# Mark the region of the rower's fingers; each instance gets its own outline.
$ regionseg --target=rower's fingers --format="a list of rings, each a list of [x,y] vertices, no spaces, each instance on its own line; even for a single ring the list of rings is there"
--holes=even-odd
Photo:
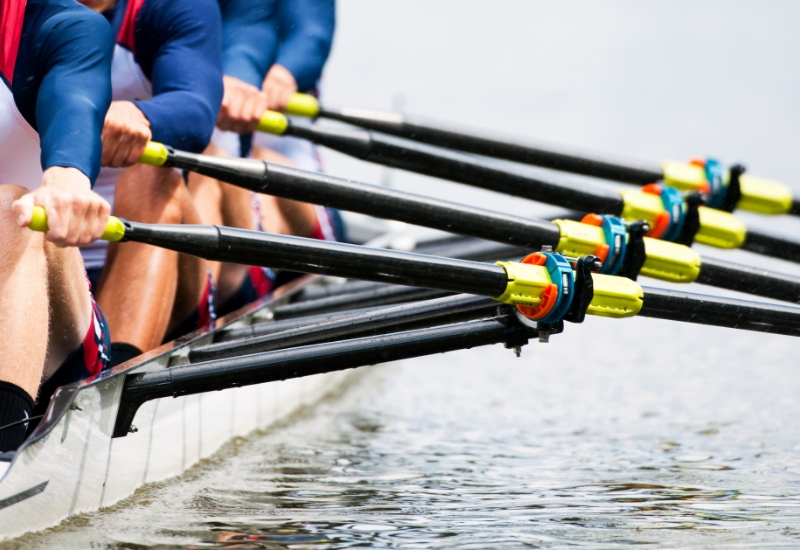
[[[93,221],[87,228],[87,236],[89,244],[99,239],[103,235],[110,213],[110,205],[105,201],[93,201],[91,214],[88,219]]]
[[[48,241],[52,242],[58,246],[64,246],[67,242],[70,232],[70,226],[72,215],[72,209],[73,205],[67,203],[60,194],[44,192],[35,192],[34,197],[35,203],[44,208],[48,218],[48,230],[45,237]]]
[[[102,146],[101,165],[104,166],[113,166],[112,161],[117,155],[123,139],[123,135],[121,129],[115,125],[111,126],[107,123],[104,127],[102,135],[103,148]]]
[[[133,138],[126,157],[123,162],[123,166],[131,166],[137,163],[144,153],[149,140],[141,136]]]
[[[31,222],[33,218],[33,208],[35,205],[34,197],[32,193],[27,193],[12,203],[12,210],[20,227],[27,227]]]

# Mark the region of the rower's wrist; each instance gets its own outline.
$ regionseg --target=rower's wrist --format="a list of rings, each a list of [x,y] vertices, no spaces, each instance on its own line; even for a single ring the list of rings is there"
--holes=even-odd
[[[80,170],[73,167],[53,166],[44,171],[42,179],[42,187],[45,188],[65,190],[77,192],[91,191],[91,183],[89,177]]]

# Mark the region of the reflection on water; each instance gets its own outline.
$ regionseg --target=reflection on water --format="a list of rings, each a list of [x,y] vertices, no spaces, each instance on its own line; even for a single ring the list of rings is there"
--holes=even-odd
[[[122,548],[383,548],[626,547],[637,543],[663,547],[800,546],[800,432],[797,426],[800,373],[788,360],[795,346],[794,339],[743,333],[735,339],[725,339],[729,332],[647,320],[623,322],[623,327],[639,326],[642,331],[620,331],[616,321],[592,319],[545,344],[530,344],[519,360],[500,346],[381,367],[364,373],[343,395],[323,403],[282,428],[230,444],[218,458],[194,469],[182,479],[148,487],[115,508],[75,519],[52,531],[23,538],[8,548],[97,547]],[[570,350],[596,350],[596,357],[588,361],[570,357]],[[611,337],[620,346],[617,358],[601,353]],[[664,341],[674,342],[665,354]]]

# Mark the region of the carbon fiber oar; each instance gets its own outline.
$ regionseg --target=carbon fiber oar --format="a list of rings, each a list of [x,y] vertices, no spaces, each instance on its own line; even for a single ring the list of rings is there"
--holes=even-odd
[[[616,318],[632,317],[647,309],[648,292],[631,279],[589,272],[600,265],[596,257],[588,256],[578,260],[574,267],[560,254],[536,254],[522,262],[499,262],[492,264],[381,249],[209,225],[161,225],[130,222],[110,217],[104,236],[107,240],[140,242],[207,259],[370,281],[396,284],[491,297],[496,301],[517,306],[522,315],[541,324],[558,323],[565,319],[580,323],[585,314]],[[701,314],[715,298],[696,294],[683,294],[672,312],[662,305],[658,307],[661,317],[684,322],[688,313]],[[800,308],[753,303],[763,313],[786,315],[787,322],[800,315]],[[43,207],[35,207],[31,229],[47,231],[47,219]],[[664,292],[654,288],[657,302]],[[746,321],[753,323],[761,322],[757,317]]]
[[[612,247],[617,248],[623,244],[609,241],[606,230],[601,227],[569,220],[544,221],[520,217],[467,206],[250,159],[233,159],[182,152],[152,143],[142,161],[151,164],[175,167],[196,172],[255,191],[405,222],[535,250],[547,246],[571,256],[598,254],[605,247],[610,261]],[[664,280],[686,283],[694,281],[709,285],[800,304],[800,278],[702,257],[697,252],[686,246],[645,237],[641,240],[642,256],[637,273]],[[633,276],[633,270],[629,268],[634,262],[632,257],[621,273]],[[626,254],[633,253],[632,245]]]
[[[456,127],[452,125],[396,113],[347,108],[328,108],[320,106],[315,97],[297,93],[289,103],[286,113],[314,118],[319,117],[343,122],[364,128],[445,148],[624,183],[640,185],[661,181],[684,191],[711,191],[708,187],[714,184],[709,163],[705,161],[650,163],[635,162],[575,150],[546,143],[517,139]],[[791,189],[782,183],[741,173],[740,169],[734,166],[726,173],[722,172],[721,191],[719,206],[728,211],[739,209],[772,215],[789,213],[800,216],[800,201],[793,198]]]
[[[539,178],[490,163],[487,160],[365,130],[349,130],[311,125],[295,125],[282,114],[268,111],[262,119],[259,129],[266,132],[302,138],[362,160],[426,175],[583,212],[592,212],[617,216],[630,221],[644,219],[663,234],[669,232],[668,225],[674,208],[695,211],[688,202],[667,206],[664,199],[670,193],[660,188],[653,189],[612,191],[588,184],[574,185]],[[800,242],[748,229],[741,221],[729,213],[700,205],[691,216],[696,218],[697,231],[691,234],[693,241],[721,248],[741,248],[766,255],[800,263]],[[675,200],[683,201],[678,194]]]

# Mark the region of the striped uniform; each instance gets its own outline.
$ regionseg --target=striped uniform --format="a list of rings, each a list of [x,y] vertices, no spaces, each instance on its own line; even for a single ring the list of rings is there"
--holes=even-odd
[[[149,120],[154,140],[184,150],[201,152],[209,141],[222,96],[221,69],[221,27],[219,9],[214,0],[121,0],[104,14],[116,34],[111,74],[113,101],[132,101]],[[209,277],[204,295],[191,319],[179,327],[184,332],[207,325],[215,319],[213,304],[213,283]],[[92,280],[96,281],[105,263],[108,242],[98,241],[80,250]],[[124,169],[103,167],[94,189],[113,206],[116,183]]]
[[[1,0],[0,5],[0,72],[3,81],[0,87],[0,183],[14,183],[35,191],[41,184],[43,171],[54,166],[77,168],[95,182],[100,162],[102,125],[110,100],[110,88],[107,74],[110,66],[112,37],[104,18],[71,0]],[[60,385],[98,374],[108,367],[109,334],[107,324],[98,306],[93,302],[92,321],[83,341],[43,385],[39,395],[38,406],[46,408],[52,391]],[[2,434],[4,438],[24,436],[25,426],[21,425],[16,434]]]

